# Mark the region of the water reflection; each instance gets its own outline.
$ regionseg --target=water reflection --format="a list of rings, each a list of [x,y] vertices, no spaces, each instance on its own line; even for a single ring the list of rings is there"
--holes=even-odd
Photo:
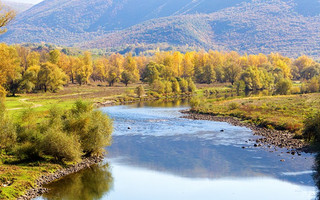
[[[315,182],[318,189],[318,191],[316,199],[319,200],[320,198],[320,153],[317,153],[316,157],[315,158],[315,164],[314,168],[315,172],[313,175],[314,181]]]
[[[302,156],[292,156],[284,151],[272,152],[268,149],[255,148],[248,144],[245,149],[232,145],[218,145],[209,139],[204,138],[200,139],[193,136],[164,136],[160,137],[152,136],[143,136],[135,135],[133,136],[115,136],[113,145],[108,149],[109,153],[108,158],[122,158],[116,161],[123,165],[136,167],[173,174],[177,176],[193,178],[207,178],[211,179],[232,178],[270,177],[300,185],[314,186],[311,168],[313,161],[313,157],[305,154]],[[284,158],[285,162],[279,160]]]
[[[131,105],[137,108],[152,107],[159,107],[166,108],[179,107],[183,106],[188,107],[189,105],[189,99],[187,98],[185,99],[179,99],[173,100],[169,99],[167,100],[163,99],[155,101],[142,101],[136,104]]]
[[[103,165],[97,165],[93,166],[89,169],[83,170],[78,173],[70,175],[58,181],[46,186],[50,191],[50,193],[44,195],[42,199],[53,200],[91,200],[100,199],[109,192],[113,185],[113,178],[110,172],[108,163]]]

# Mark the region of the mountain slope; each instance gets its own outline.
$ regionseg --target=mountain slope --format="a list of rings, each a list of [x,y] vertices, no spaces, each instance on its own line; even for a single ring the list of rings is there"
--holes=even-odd
[[[223,0],[166,0],[93,0],[89,1],[85,0],[46,0],[35,6],[29,10],[19,15],[16,20],[9,29],[8,33],[0,37],[1,40],[11,43],[22,42],[53,42],[59,44],[71,44],[85,40],[85,41],[102,33],[104,33],[116,30],[121,30],[148,20],[175,15],[194,13],[210,13],[220,9],[235,5],[246,0],[230,0],[226,2]]]
[[[13,9],[18,13],[19,13],[23,12],[27,10],[33,6],[33,4],[24,3],[20,3],[7,1],[2,1],[3,4],[11,8],[12,9]]]
[[[291,2],[286,2],[277,0],[271,1],[254,1],[250,3],[243,3],[238,6],[224,9],[214,13],[208,14],[177,16],[148,21],[125,30],[106,35],[95,41],[85,43],[81,46],[88,48],[99,48],[120,46],[126,44],[133,44],[142,43],[146,44],[163,43],[168,43],[172,45],[183,45],[187,44],[196,46],[200,46],[207,49],[230,50],[234,50],[243,53],[268,53],[277,51],[289,56],[297,56],[304,53],[315,56],[320,52],[320,15],[308,16],[296,11],[297,5]]]
[[[85,48],[101,48],[123,46],[129,44],[153,44],[166,43],[173,46],[186,45],[208,49],[235,50],[244,53],[253,53],[277,51],[289,56],[296,56],[304,53],[315,56],[320,53],[320,1],[316,0],[215,0],[95,0],[88,1],[83,0],[46,0],[16,17],[18,19],[9,27],[9,31],[4,35],[0,36],[0,40],[11,43],[32,42],[47,42],[65,45],[79,45]]]

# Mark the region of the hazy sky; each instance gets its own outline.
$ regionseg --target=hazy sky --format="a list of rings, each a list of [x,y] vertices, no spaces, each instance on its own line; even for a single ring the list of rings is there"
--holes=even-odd
[[[7,1],[14,2],[29,3],[36,4],[44,0],[5,0]]]

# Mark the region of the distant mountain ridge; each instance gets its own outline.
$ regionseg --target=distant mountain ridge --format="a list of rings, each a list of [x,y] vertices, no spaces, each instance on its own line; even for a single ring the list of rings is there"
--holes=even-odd
[[[12,9],[13,9],[18,13],[19,13],[23,12],[27,10],[33,6],[33,4],[26,3],[22,3],[7,1],[1,1],[3,4],[11,8]]]
[[[180,45],[188,45],[206,49],[235,50],[244,53],[267,53],[275,51],[291,56],[297,56],[304,53],[315,56],[320,53],[320,2],[315,0],[214,0],[99,0],[45,0],[18,16],[15,22],[9,28],[9,32],[0,37],[1,41],[12,43],[31,42],[49,42],[63,45],[78,46],[85,48],[101,48],[122,46],[128,44],[149,44],[166,43],[173,46]]]

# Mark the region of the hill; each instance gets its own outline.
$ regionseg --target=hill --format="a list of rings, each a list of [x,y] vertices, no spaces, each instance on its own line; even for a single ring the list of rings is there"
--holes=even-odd
[[[14,9],[17,13],[21,13],[27,10],[33,6],[33,4],[26,3],[22,3],[7,1],[3,1],[1,2],[12,9]]]
[[[49,42],[62,45],[79,46],[86,48],[112,48],[129,45],[148,45],[167,44],[167,46],[185,46],[208,49],[229,50],[234,50],[244,53],[266,53],[277,51],[289,56],[297,56],[301,54],[308,54],[316,57],[320,51],[319,45],[320,41],[320,2],[316,0],[307,0],[303,1],[295,0],[232,0],[228,1],[222,0],[179,0],[175,1],[163,0],[94,0],[90,1],[80,0],[46,0],[16,17],[18,18],[9,28],[9,32],[0,37],[0,41],[12,43],[31,42]]]

